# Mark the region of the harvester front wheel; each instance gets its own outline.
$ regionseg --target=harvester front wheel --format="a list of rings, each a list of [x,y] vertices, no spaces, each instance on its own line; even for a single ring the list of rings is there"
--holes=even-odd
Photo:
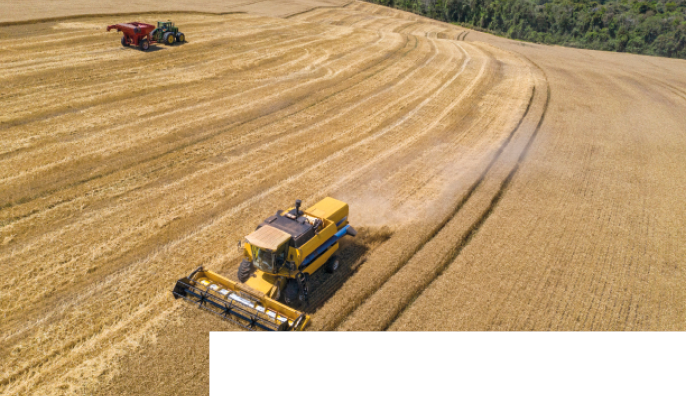
[[[173,45],[175,41],[175,37],[173,33],[169,32],[168,32],[164,34],[163,39],[166,45]]]
[[[148,40],[146,39],[142,39],[139,44],[139,46],[142,51],[146,51],[148,50],[150,45]]]
[[[300,300],[299,296],[300,292],[299,287],[297,281],[293,280],[289,280],[287,284],[283,293],[284,302],[289,306],[296,307],[300,304]]]
[[[340,261],[338,257],[337,256],[333,256],[331,257],[330,257],[326,265],[325,269],[327,273],[331,274],[337,271],[340,267]]]
[[[124,35],[121,40],[121,42],[122,46],[127,47],[129,47],[130,44]]]
[[[238,279],[241,283],[245,283],[249,278],[252,270],[252,264],[249,260],[243,259],[238,269]]]
[[[176,37],[176,41],[180,43],[184,43],[185,41],[185,35],[183,33],[179,32]]]

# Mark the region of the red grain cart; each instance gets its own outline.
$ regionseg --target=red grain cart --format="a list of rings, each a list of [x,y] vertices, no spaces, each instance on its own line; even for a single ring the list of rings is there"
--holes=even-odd
[[[156,27],[153,25],[137,22],[131,22],[127,23],[122,23],[108,26],[107,31],[114,29],[123,33],[123,36],[121,40],[122,45],[125,46],[133,45],[137,46],[144,51],[148,50],[151,43],[155,43],[151,34]]]

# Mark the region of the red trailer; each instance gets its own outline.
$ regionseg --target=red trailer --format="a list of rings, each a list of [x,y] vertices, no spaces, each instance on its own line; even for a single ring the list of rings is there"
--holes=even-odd
[[[151,34],[156,27],[153,25],[137,22],[130,22],[128,23],[122,23],[108,26],[107,29],[108,33],[111,29],[116,29],[124,34],[121,41],[122,45],[127,46],[132,45],[139,46],[141,50],[146,51],[151,43],[155,43]]]

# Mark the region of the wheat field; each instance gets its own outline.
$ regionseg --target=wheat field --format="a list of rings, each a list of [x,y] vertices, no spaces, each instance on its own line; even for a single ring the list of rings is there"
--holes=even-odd
[[[362,2],[293,1],[280,8],[269,2],[211,2],[199,13],[200,2],[187,2],[187,9],[137,8],[138,15],[115,16],[112,2],[73,1],[56,19],[48,7],[16,8],[11,1],[0,25],[0,180],[0,354],[0,394],[207,394],[208,330],[237,330],[231,325],[171,297],[173,283],[200,265],[234,278],[240,258],[234,244],[260,221],[298,198],[306,205],[329,195],[351,204],[350,222],[361,232],[343,246],[344,262],[357,268],[313,314],[311,330],[685,330],[686,176],[686,61],[553,47],[511,41]],[[171,47],[159,45],[146,53],[119,45],[119,34],[105,32],[106,25],[129,20],[153,21],[172,19],[187,36],[188,43]],[[180,355],[192,365],[174,364]]]

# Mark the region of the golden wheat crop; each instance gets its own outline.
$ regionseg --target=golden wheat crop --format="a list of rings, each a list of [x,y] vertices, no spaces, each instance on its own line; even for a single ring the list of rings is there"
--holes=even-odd
[[[352,274],[313,315],[312,330],[364,330],[685,329],[684,248],[686,215],[683,209],[686,70],[684,61],[560,48],[513,42],[358,1],[340,8],[316,8],[340,3],[314,0],[288,3],[278,10],[269,2],[243,4],[255,13],[211,15],[230,11],[218,2],[208,2],[204,13],[163,13],[127,15],[125,20],[174,20],[186,34],[189,43],[170,47],[160,45],[146,53],[119,45],[119,34],[105,32],[105,25],[123,21],[122,16],[102,15],[0,26],[0,181],[0,352],[1,394],[146,394],[207,392],[207,331],[236,328],[171,297],[173,282],[200,265],[234,277],[239,259],[234,243],[268,215],[299,197],[306,205],[330,194],[351,204],[350,221],[361,233],[344,248],[346,264],[356,266]],[[106,0],[101,7],[76,1],[58,15],[37,5],[35,11],[8,7],[15,21],[64,15],[114,13]],[[187,356],[192,365],[172,365],[176,357]]]

